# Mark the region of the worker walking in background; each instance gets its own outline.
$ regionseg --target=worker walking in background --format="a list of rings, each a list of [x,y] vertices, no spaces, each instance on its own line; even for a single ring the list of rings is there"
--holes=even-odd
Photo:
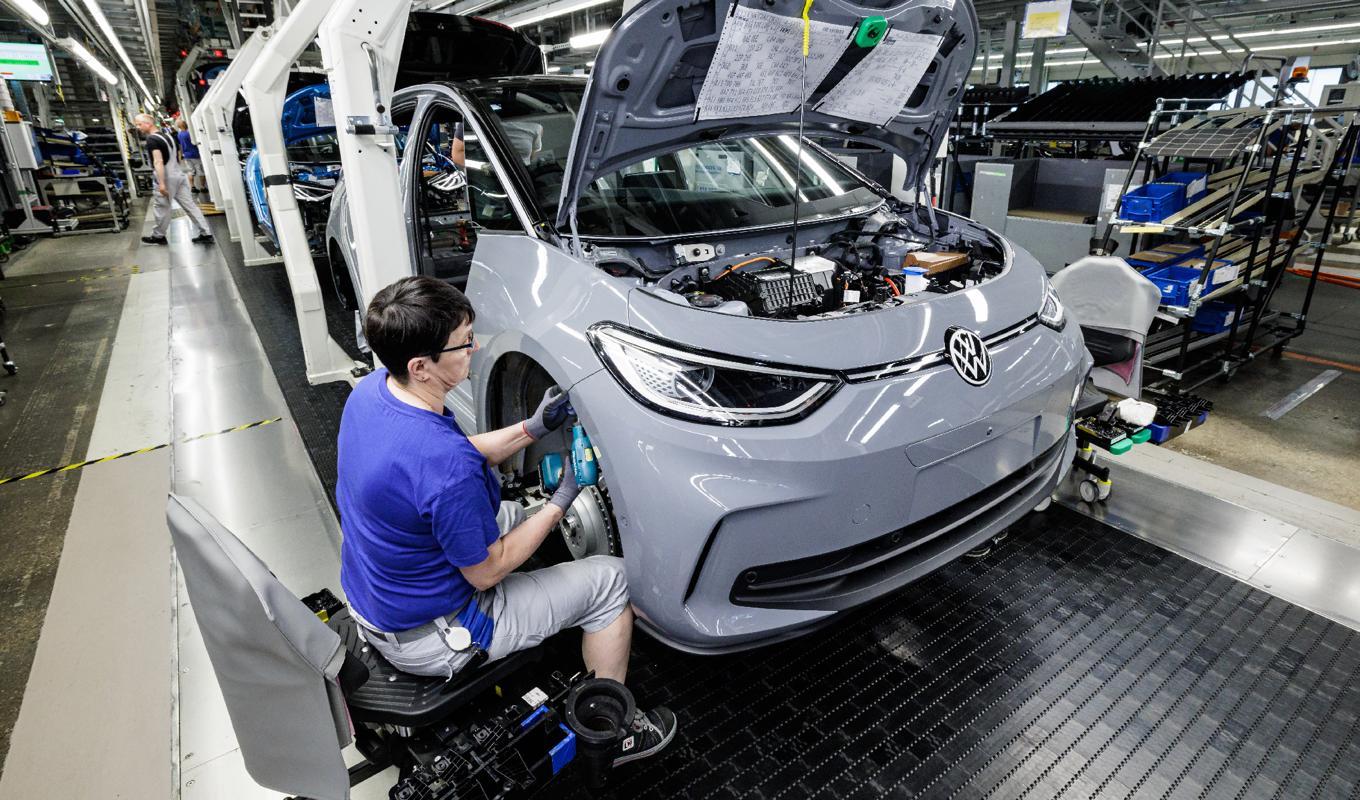
[[[191,193],[196,194],[206,189],[203,169],[199,151],[194,143],[185,118],[181,116],[178,120],[176,125],[178,129],[177,138],[185,172],[188,177]]]
[[[155,177],[153,208],[155,222],[152,235],[142,237],[143,243],[167,245],[166,233],[171,218],[172,202],[179,204],[194,222],[200,232],[191,240],[196,243],[210,243],[214,241],[204,216],[192,196],[188,180],[179,163],[177,142],[173,138],[158,128],[154,117],[145,113],[136,115],[134,122],[139,131],[145,135],[145,149]]]

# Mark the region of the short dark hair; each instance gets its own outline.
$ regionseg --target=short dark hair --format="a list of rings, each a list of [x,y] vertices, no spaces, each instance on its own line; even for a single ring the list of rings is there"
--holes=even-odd
[[[445,282],[429,276],[414,276],[400,279],[377,293],[367,308],[364,331],[368,344],[394,377],[403,382],[408,378],[407,364],[411,358],[426,355],[437,361],[452,332],[462,325],[475,320],[475,312],[470,302],[462,292]]]

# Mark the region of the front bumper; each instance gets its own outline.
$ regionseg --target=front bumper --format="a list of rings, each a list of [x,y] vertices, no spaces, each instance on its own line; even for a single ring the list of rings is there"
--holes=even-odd
[[[1090,363],[1079,334],[1071,324],[1061,333],[1040,326],[993,349],[993,378],[984,388],[969,387],[946,365],[898,377],[844,386],[810,417],[791,425],[765,428],[724,428],[674,420],[639,406],[607,372],[596,373],[573,388],[574,403],[596,444],[618,523],[633,601],[647,630],[675,648],[703,653],[739,650],[798,635],[840,612],[892,591],[973,549],[1040,503],[1063,476],[1076,447],[1069,417],[1073,392]]]

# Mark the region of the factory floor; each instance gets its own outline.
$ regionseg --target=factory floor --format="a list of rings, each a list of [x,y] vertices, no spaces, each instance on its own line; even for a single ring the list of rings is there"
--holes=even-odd
[[[215,221],[218,246],[193,246],[187,219],[174,222],[168,249],[141,245],[146,220],[136,215],[128,232],[40,240],[4,264],[0,292],[11,312],[3,334],[20,373],[0,380],[9,400],[0,410],[0,479],[127,452],[132,456],[0,486],[0,593],[8,635],[0,641],[0,800],[52,796],[79,798],[266,797],[247,778],[170,549],[163,516],[168,491],[191,494],[218,515],[299,594],[336,582],[339,531],[317,470],[316,442],[303,442],[297,393],[277,372],[256,290],[244,286],[223,225]],[[1121,463],[1256,513],[1256,525],[1276,536],[1273,553],[1315,531],[1331,541],[1360,545],[1360,390],[1360,298],[1352,289],[1321,285],[1309,329],[1284,359],[1253,364],[1228,385],[1209,384],[1200,392],[1218,403],[1210,422],[1163,449],[1137,447]],[[1277,422],[1260,416],[1262,411],[1326,368],[1343,374]],[[1270,593],[1270,581],[1210,558],[1199,562]],[[1194,542],[1161,540],[1109,524],[1195,559]],[[270,425],[188,441],[194,437],[281,418]],[[1259,571],[1270,556],[1246,566]]]
[[[1215,403],[1211,422],[1168,443],[1169,448],[1230,469],[1360,510],[1360,290],[1319,282],[1310,310],[1305,333],[1290,343],[1282,358],[1262,357],[1239,372],[1229,383],[1211,382],[1195,391]],[[1263,413],[1306,383],[1325,372],[1339,373],[1319,392],[1279,418],[1270,419]],[[1288,273],[1278,295],[1278,308],[1301,309],[1308,280]]]

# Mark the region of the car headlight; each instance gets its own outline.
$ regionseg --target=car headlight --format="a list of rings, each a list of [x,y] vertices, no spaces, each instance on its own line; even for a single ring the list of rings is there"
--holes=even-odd
[[[664,414],[694,421],[725,426],[751,426],[790,423],[808,416],[838,388],[841,380],[834,374],[740,361],[725,356],[681,348],[611,323],[600,323],[588,330],[590,341],[610,372],[635,399]]]
[[[1065,311],[1057,293],[1052,286],[1046,283],[1044,298],[1038,316],[1039,322],[1053,329],[1061,331],[1065,325]]]

